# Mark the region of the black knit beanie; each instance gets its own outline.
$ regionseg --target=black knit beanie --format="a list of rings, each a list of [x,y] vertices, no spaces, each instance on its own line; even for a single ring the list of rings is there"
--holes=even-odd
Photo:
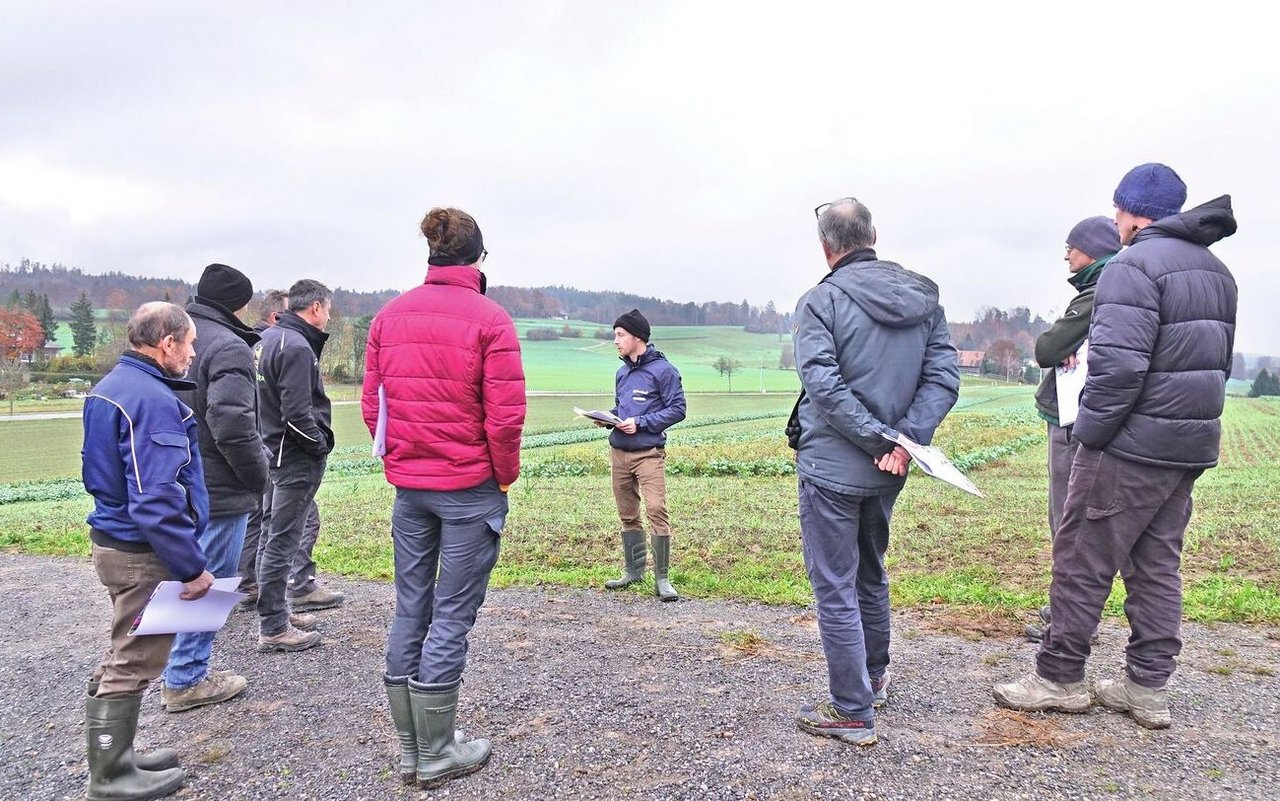
[[[196,294],[202,299],[216,303],[233,313],[247,305],[253,296],[253,288],[251,282],[244,274],[232,267],[216,263],[206,267],[198,283]]]
[[[620,327],[637,338],[647,343],[650,339],[651,329],[648,321],[638,309],[633,309],[619,317],[613,324],[614,329]]]

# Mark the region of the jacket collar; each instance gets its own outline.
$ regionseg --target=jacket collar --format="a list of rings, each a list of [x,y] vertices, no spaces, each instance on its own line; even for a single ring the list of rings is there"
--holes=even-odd
[[[294,331],[302,335],[313,349],[317,359],[321,356],[325,342],[329,339],[329,334],[317,328],[309,323],[292,310],[286,310],[279,315],[277,321],[277,327]]]
[[[445,266],[431,265],[428,270],[424,283],[430,285],[447,285],[468,288],[483,294],[486,282],[483,272],[469,265],[459,265]]]
[[[223,305],[197,295],[194,300],[187,305],[186,309],[189,315],[214,322],[228,329],[251,346],[255,345],[261,338],[259,333],[245,324]]]
[[[634,369],[660,358],[665,358],[661,352],[656,350],[655,346],[651,343],[647,343],[646,350],[633,361],[625,357],[619,357],[626,365]]]
[[[151,375],[176,391],[194,391],[198,388],[195,382],[182,378],[171,376],[155,359],[133,350],[127,350],[119,357],[118,364],[136,369]]]
[[[852,263],[858,262],[877,261],[877,256],[873,248],[865,248],[856,250],[844,255],[831,267],[830,272],[834,273],[837,270]]]
[[[1086,289],[1096,284],[1103,269],[1114,256],[1114,254],[1095,261],[1077,273],[1068,278],[1069,283],[1079,291]]]

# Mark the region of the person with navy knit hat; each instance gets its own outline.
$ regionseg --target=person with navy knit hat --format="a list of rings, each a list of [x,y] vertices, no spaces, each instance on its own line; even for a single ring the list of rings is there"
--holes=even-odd
[[[1166,728],[1172,723],[1167,686],[1182,646],[1180,557],[1196,479],[1217,463],[1226,383],[1231,369],[1238,289],[1230,270],[1208,248],[1237,230],[1229,194],[1182,212],[1187,190],[1178,174],[1163,164],[1144,164],[1126,173],[1113,195],[1120,243],[1129,246],[1112,259],[1098,281],[1089,333],[1088,374],[1071,436],[1078,448],[1072,463],[1062,518],[1054,540],[1050,603],[1053,621],[1041,641],[1035,672],[1018,681],[993,687],[998,705],[1025,711],[1085,711],[1094,699],[1084,681],[1090,642],[1117,573],[1124,579],[1127,597],[1124,606],[1130,629],[1123,680],[1099,680],[1093,691],[1104,706],[1128,714],[1143,728]]]
[[[612,486],[621,523],[624,570],[622,577],[604,582],[607,589],[620,589],[643,580],[647,558],[646,545],[640,507],[642,498],[652,532],[651,543],[654,561],[654,594],[664,601],[678,601],[678,594],[669,581],[671,530],[665,502],[665,430],[686,418],[686,404],[679,372],[650,342],[651,330],[649,322],[638,309],[631,309],[614,321],[614,343],[623,362],[615,377],[615,406],[611,412],[624,421],[613,427],[610,434]]]
[[[1103,215],[1083,219],[1072,227],[1066,238],[1066,252],[1064,258],[1071,274],[1068,280],[1077,292],[1060,318],[1035,341],[1035,358],[1044,372],[1035,396],[1036,410],[1047,424],[1049,490],[1048,519],[1051,539],[1058,529],[1065,500],[1071,462],[1075,452],[1075,444],[1070,437],[1072,420],[1060,421],[1058,404],[1057,369],[1072,370],[1077,369],[1077,353],[1086,339],[1094,303],[1095,288],[1104,268],[1122,247],[1115,221]],[[1051,618],[1049,605],[1044,605],[1039,611],[1040,621],[1026,627],[1026,635],[1030,641],[1039,641]]]

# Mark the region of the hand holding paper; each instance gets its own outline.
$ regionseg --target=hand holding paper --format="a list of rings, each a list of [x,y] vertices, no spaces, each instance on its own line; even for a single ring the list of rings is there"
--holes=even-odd
[[[184,584],[177,581],[164,581],[159,584],[149,600],[139,620],[135,623],[130,635],[144,635],[214,631],[225,625],[228,615],[234,606],[248,595],[237,590],[242,578],[238,577],[212,578],[212,587],[198,599],[183,601]]]
[[[896,442],[910,454],[911,458],[924,473],[979,497],[984,497],[980,490],[950,462],[941,450],[933,446],[920,445],[899,432],[897,439],[885,435],[886,439]]]

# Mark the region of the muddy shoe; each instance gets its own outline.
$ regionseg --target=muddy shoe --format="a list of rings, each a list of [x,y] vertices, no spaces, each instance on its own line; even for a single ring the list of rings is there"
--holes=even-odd
[[[1043,678],[1033,672],[1017,682],[994,685],[993,696],[999,706],[1021,711],[1047,711],[1051,710],[1072,713],[1082,713],[1088,710],[1092,703],[1092,698],[1083,682],[1061,684]]]
[[[888,689],[890,682],[890,675],[887,669],[879,680],[872,679],[871,684],[873,695],[872,707],[877,709],[886,706],[888,699]]]
[[[829,737],[857,746],[872,746],[878,741],[873,722],[864,721],[848,718],[834,708],[828,700],[820,703],[802,707],[796,721],[800,730],[811,735]]]
[[[167,712],[174,713],[229,700],[240,694],[247,686],[247,680],[242,676],[225,672],[210,672],[197,684],[181,689],[162,688],[161,698]]]
[[[315,611],[333,608],[342,605],[346,596],[340,592],[329,590],[318,586],[308,594],[289,598],[290,608],[295,612],[304,612]]]
[[[316,615],[303,613],[289,613],[289,622],[292,627],[304,632],[314,631],[316,629],[318,620]]]
[[[1095,692],[1100,702],[1109,709],[1129,714],[1140,726],[1151,729],[1162,729],[1171,726],[1171,715],[1169,710],[1167,688],[1148,688],[1137,684],[1127,677],[1122,682],[1107,680],[1097,682]]]
[[[257,648],[258,652],[273,652],[277,651],[290,652],[302,651],[319,645],[323,642],[320,633],[314,631],[308,632],[302,631],[290,625],[280,633],[273,635],[259,635]]]
[[[256,610],[258,595],[258,590],[256,586],[241,586],[240,591],[246,593],[246,597],[237,603],[234,609],[236,611],[247,611]]]

